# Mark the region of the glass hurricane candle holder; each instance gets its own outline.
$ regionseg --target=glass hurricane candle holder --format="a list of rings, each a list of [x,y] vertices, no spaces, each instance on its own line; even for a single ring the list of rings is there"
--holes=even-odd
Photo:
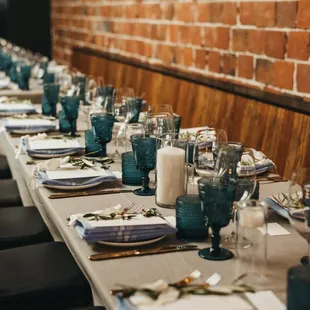
[[[114,126],[115,118],[113,115],[106,113],[96,113],[91,115],[91,120],[94,136],[95,136],[97,141],[101,144],[102,147],[101,152],[101,156],[106,158],[107,154],[107,143],[111,142],[112,138],[113,126]]]
[[[44,84],[43,88],[44,92],[41,103],[42,105],[42,114],[45,115],[50,116],[54,116],[54,118],[57,114],[57,110],[56,107],[58,102],[60,86],[57,84]]]
[[[211,240],[213,245],[209,248],[203,249],[199,251],[199,256],[205,259],[212,260],[225,260],[230,259],[234,256],[232,252],[224,248],[220,247],[220,230],[229,224],[231,217],[233,204],[235,193],[235,183],[218,177],[201,178],[198,182],[199,195],[202,203],[202,206],[206,220],[206,225],[210,226],[212,230]]]
[[[155,169],[156,163],[156,143],[157,141],[155,135],[149,135],[141,134],[139,135],[135,135],[131,136],[131,139],[134,157],[136,164],[137,169],[143,171],[143,179],[142,177],[143,184],[142,188],[134,190],[134,194],[142,196],[150,196],[155,194],[155,190],[150,188],[149,183],[150,182],[149,173],[151,170]]]
[[[66,97],[61,97],[61,103],[63,110],[65,118],[69,121],[71,129],[71,136],[76,136],[76,123],[78,116],[79,111],[80,99],[78,96],[64,96]]]
[[[187,172],[187,159],[188,139],[178,139],[178,134],[172,134],[164,134],[157,138],[157,148],[156,181],[156,204],[161,207],[168,208],[175,208],[177,197],[186,194],[187,181],[188,177]]]

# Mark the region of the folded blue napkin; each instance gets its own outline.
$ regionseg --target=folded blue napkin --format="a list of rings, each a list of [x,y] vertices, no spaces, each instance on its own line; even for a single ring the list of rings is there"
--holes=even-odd
[[[44,172],[40,171],[38,174],[38,180],[41,184],[45,185],[60,186],[79,186],[95,184],[101,182],[109,182],[116,179],[115,175],[111,172],[107,170],[108,175],[104,176],[92,177],[88,177],[69,179],[54,180],[49,179],[47,174]]]
[[[288,219],[288,211],[273,200],[270,198],[264,198],[262,201],[266,203],[271,209],[281,216],[287,219]]]

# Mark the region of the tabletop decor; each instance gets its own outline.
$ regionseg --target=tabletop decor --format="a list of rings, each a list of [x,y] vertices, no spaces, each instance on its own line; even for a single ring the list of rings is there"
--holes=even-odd
[[[203,178],[198,181],[199,195],[202,202],[204,214],[205,214],[206,222],[212,229],[212,234],[211,238],[212,244],[211,248],[207,248],[200,251],[199,254],[202,258],[212,260],[225,260],[230,259],[234,256],[232,252],[224,248],[220,248],[220,229],[228,225],[230,221],[235,193],[235,184],[229,180],[223,179],[219,177],[211,177],[207,178]]]
[[[43,77],[43,83],[46,84],[55,83],[55,73],[52,73],[46,72]]]
[[[71,126],[70,122],[66,119],[65,113],[64,111],[60,111],[58,114],[59,124],[59,132],[62,133],[70,133],[71,131]]]
[[[176,114],[175,113],[173,117],[174,123],[174,131],[177,135],[180,131],[182,119],[182,116]]]
[[[188,143],[187,139],[178,139],[177,134],[165,134],[157,137],[157,147],[156,180],[157,181],[156,188],[156,204],[162,207],[169,208],[174,208],[175,206],[177,197],[186,194],[187,178],[186,168],[187,160],[187,153]]]
[[[127,243],[151,240],[156,240],[168,234],[173,234],[178,230],[167,220],[160,215],[156,209],[149,210],[145,208],[139,212],[132,211],[131,205],[124,207],[117,205],[117,206],[103,210],[82,214],[72,215],[70,218],[69,225],[75,228],[81,238],[85,240],[89,243],[99,242],[112,242]]]
[[[61,97],[61,100],[60,100],[64,114],[65,119],[70,123],[70,130],[71,136],[75,136],[77,128],[76,129],[76,124],[78,116],[80,102],[80,98],[77,96],[64,96],[66,97]]]
[[[147,117],[145,123],[146,133],[156,135],[158,136],[162,134],[169,133],[174,133],[174,129],[173,110],[171,105],[152,105],[148,107]]]
[[[129,123],[138,123],[139,121],[139,116],[141,111],[142,105],[142,98],[128,98],[127,101],[128,110],[131,111],[131,117]]]
[[[201,201],[198,195],[184,195],[178,197],[176,203],[176,226],[178,230],[177,236],[183,240],[190,241],[195,241],[203,240],[208,238],[208,229],[205,224],[205,220],[203,212],[201,206]]]
[[[121,155],[122,175],[122,183],[126,185],[142,185],[143,171],[137,169],[136,166],[135,158],[134,157],[133,152],[126,152]]]
[[[101,152],[100,156],[105,157],[107,153],[106,149],[107,143],[111,142],[112,138],[113,124],[114,126],[115,119],[114,115],[107,113],[96,113],[91,115],[91,121],[94,135],[96,139],[101,145]]]
[[[94,133],[92,129],[90,130],[85,131],[85,150],[86,156],[93,157],[99,157],[101,153],[102,148],[100,143],[98,143],[94,135]]]
[[[263,202],[255,200],[245,200],[237,202],[237,231],[241,231],[241,234],[236,235],[238,245],[238,238],[247,238],[253,245],[250,250],[237,247],[238,258],[242,263],[242,270],[239,270],[239,274],[243,274],[246,275],[241,280],[258,289],[265,289],[270,283],[267,275],[266,274],[268,230],[267,222],[267,216],[268,206]]]
[[[57,110],[56,107],[58,102],[60,86],[57,84],[50,83],[48,84],[44,84],[43,88],[44,92],[42,99],[41,106],[42,104],[42,114],[45,115],[50,116],[54,116],[54,118],[57,114]]]
[[[129,123],[131,124],[126,124],[125,133],[125,150],[128,151],[132,151],[132,145],[130,139],[132,135],[137,134],[143,134],[145,133],[145,129],[143,125],[144,124],[136,123]]]
[[[156,137],[152,135],[139,134],[137,135],[132,135],[131,138],[132,145],[134,157],[136,164],[137,169],[142,171],[144,175],[142,179],[143,184],[142,188],[134,190],[134,194],[142,196],[150,196],[155,194],[155,190],[150,188],[149,185],[150,178],[149,177],[149,172],[155,168],[156,164]]]
[[[29,65],[23,64],[21,64],[16,67],[16,79],[18,86],[21,90],[29,90],[29,81],[31,73],[31,68],[33,68]]]
[[[84,105],[87,104],[86,98],[86,94],[87,80],[88,80],[86,75],[77,75],[73,77],[73,81],[72,81],[74,85],[76,85],[79,90],[79,93],[80,99]]]
[[[27,119],[7,118],[3,120],[3,125],[6,130],[6,131],[21,134],[31,134],[36,133],[45,132],[56,129],[56,122],[52,120],[46,119],[30,119],[32,118]]]

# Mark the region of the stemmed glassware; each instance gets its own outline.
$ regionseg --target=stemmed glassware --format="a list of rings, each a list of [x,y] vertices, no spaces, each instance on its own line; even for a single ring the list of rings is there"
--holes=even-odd
[[[106,146],[112,139],[112,133],[115,120],[115,119],[114,115],[107,113],[96,113],[91,115],[91,119],[93,131],[94,135],[97,140],[102,146],[101,153],[101,157],[106,157],[107,155]]]
[[[76,122],[78,117],[80,101],[80,97],[76,96],[68,96],[64,97],[61,97],[61,103],[63,110],[65,118],[69,121],[71,129],[71,136],[76,136]]]
[[[151,134],[157,135],[157,136],[168,133],[174,133],[174,127],[173,110],[171,105],[151,105],[148,110],[145,127],[146,129],[146,133]]]
[[[310,168],[303,168],[293,173],[290,184],[289,189],[289,197],[288,208],[289,220],[292,227],[307,241],[308,245],[308,255],[301,258],[301,263],[306,266],[310,265],[309,261],[310,255]]]
[[[220,247],[220,230],[229,224],[231,216],[233,203],[235,195],[235,184],[233,180],[221,177],[210,175],[199,180],[198,181],[199,196],[202,202],[203,211],[206,219],[206,224],[212,228],[212,246],[209,248],[203,249],[199,251],[199,256],[205,259],[214,260],[225,260],[233,258],[233,253],[227,249]]]
[[[221,147],[228,146],[227,137],[226,132],[222,129],[209,128],[207,129],[201,130],[197,132],[196,137],[193,154],[193,159],[195,167],[197,174],[201,177],[211,176],[215,176],[217,173],[215,165],[216,165],[217,155],[214,151],[216,149],[221,145]]]
[[[143,171],[144,175],[142,179],[143,183],[142,188],[137,189],[133,192],[137,195],[144,196],[148,196],[155,195],[155,190],[150,188],[149,185],[150,178],[149,177],[149,172],[155,168],[156,164],[156,159],[157,141],[155,135],[141,134],[136,135],[132,135],[131,140],[133,149],[133,153],[136,164],[137,169]]]

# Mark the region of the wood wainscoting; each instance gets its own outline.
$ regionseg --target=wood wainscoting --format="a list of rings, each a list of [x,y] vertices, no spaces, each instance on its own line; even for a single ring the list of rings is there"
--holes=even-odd
[[[117,87],[128,86],[134,88],[138,95],[145,93],[145,98],[149,104],[171,104],[175,112],[183,117],[182,128],[204,126],[226,129],[229,141],[241,141],[245,145],[262,151],[276,163],[278,172],[288,178],[296,168],[305,167],[310,167],[310,117],[308,112],[300,113],[287,108],[280,107],[274,104],[268,103],[234,93],[207,86],[202,82],[193,82],[175,75],[143,66],[139,66],[134,63],[126,62],[83,49],[74,49],[72,57],[72,66],[84,73],[97,77],[103,77],[106,84],[111,84]]]

